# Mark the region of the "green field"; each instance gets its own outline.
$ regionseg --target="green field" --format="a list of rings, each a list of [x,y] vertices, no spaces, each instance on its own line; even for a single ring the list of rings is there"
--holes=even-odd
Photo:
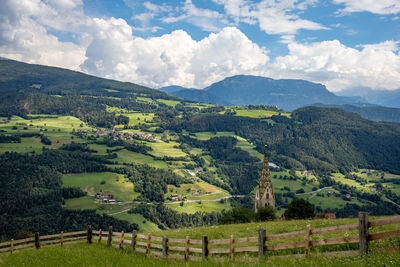
[[[257,110],[239,109],[235,109],[236,113],[236,116],[241,116],[255,118],[268,118],[274,115],[278,115],[279,114],[282,116],[290,117],[290,113],[284,112],[280,112],[265,110]]]
[[[131,223],[137,223],[139,226],[139,232],[142,233],[146,233],[150,232],[159,231],[159,229],[157,225],[146,219],[140,214],[130,214],[126,212],[122,213],[121,213],[113,215],[115,218],[127,221]]]
[[[173,157],[185,157],[188,155],[181,150],[181,149],[175,147],[179,146],[179,143],[174,142],[170,141],[171,142],[152,142],[147,144],[154,149],[152,150],[154,151],[150,151],[151,154],[157,157],[162,157],[166,156]]]
[[[116,200],[124,202],[131,201],[139,195],[139,194],[133,191],[134,187],[132,183],[126,177],[125,179],[123,175],[110,172],[104,172],[100,173],[89,173],[73,174],[63,175],[63,187],[78,187],[87,192],[89,196],[93,196],[100,191],[104,193],[109,193],[113,195]],[[102,182],[106,182],[103,185]]]
[[[145,155],[134,152],[129,151],[125,149],[124,149],[117,152],[118,156],[117,161],[120,163],[132,163],[147,164],[153,167],[160,168],[166,168],[168,167],[166,162],[164,161],[155,160],[150,156]]]
[[[291,257],[277,257],[269,258],[259,261],[254,257],[250,258],[246,258],[242,261],[232,261],[228,260],[224,261],[216,260],[211,258],[207,261],[192,261],[186,262],[176,259],[162,259],[155,256],[150,256],[125,250],[118,249],[101,244],[95,243],[64,247],[53,247],[43,248],[39,250],[31,249],[26,249],[13,254],[0,254],[0,265],[5,266],[83,266],[162,266],[172,267],[183,266],[213,266],[217,267],[232,266],[285,266],[289,267],[306,266],[325,266],[329,267],[344,266],[350,267],[359,266],[373,267],[382,266],[392,267],[400,265],[400,253],[380,252],[372,253],[367,256],[338,257],[312,256],[307,258]]]
[[[179,101],[171,100],[161,99],[157,99],[158,102],[165,104],[169,106],[175,107],[176,105],[182,103]]]
[[[51,148],[58,148],[64,144],[71,143],[71,141],[80,142],[86,142],[86,140],[71,135],[70,133],[73,129],[92,130],[93,128],[89,127],[77,118],[70,116],[50,116],[50,118],[41,118],[38,116],[49,116],[41,114],[36,116],[38,118],[27,120],[17,116],[12,116],[11,120],[2,119],[2,123],[0,125],[0,130],[4,130],[11,134],[26,133],[41,133],[48,137],[52,142],[51,146],[42,144],[39,137],[31,137],[21,138],[21,143],[0,143],[0,152],[13,151],[20,153],[31,153],[29,152],[41,153],[42,147]]]
[[[179,204],[167,204],[166,206],[175,210],[179,212],[182,212],[192,214],[199,211],[202,212],[220,212],[223,210],[227,210],[231,209],[231,207],[228,200],[227,202],[221,203],[219,201],[213,202],[200,201],[198,202],[184,202],[184,205],[182,206]]]
[[[129,118],[129,125],[131,126],[136,125],[140,123],[142,124],[145,123],[151,123],[153,119],[155,114],[153,113],[142,113],[134,112],[131,112],[127,113],[119,113],[119,115],[121,115],[125,116]]]
[[[343,184],[356,187],[358,190],[363,191],[370,192],[370,190],[368,186],[364,186],[357,182],[357,181],[345,178],[345,177],[343,174],[339,173],[332,173],[331,176],[336,181]]]
[[[225,190],[217,187],[201,180],[192,184],[183,184],[182,183],[180,187],[176,187],[172,185],[168,185],[168,191],[165,195],[166,198],[172,194],[177,194],[185,197],[189,200],[210,200],[219,199],[231,195]]]

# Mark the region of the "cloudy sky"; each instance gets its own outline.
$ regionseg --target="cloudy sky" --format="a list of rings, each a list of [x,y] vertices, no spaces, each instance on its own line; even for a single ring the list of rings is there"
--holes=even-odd
[[[0,0],[0,56],[25,62],[57,66],[81,71],[103,77],[132,82],[156,88],[169,85],[202,88],[212,83],[237,74],[249,74],[277,78],[289,78],[304,79],[325,84],[331,92],[354,87],[369,87],[375,89],[400,89],[400,0],[275,0],[252,1],[242,0],[151,0],[147,1],[125,0]]]

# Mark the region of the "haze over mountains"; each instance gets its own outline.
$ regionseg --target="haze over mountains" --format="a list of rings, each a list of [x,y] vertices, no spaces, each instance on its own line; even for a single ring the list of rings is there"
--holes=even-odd
[[[369,88],[361,87],[357,87],[359,88],[354,88],[338,92],[337,94],[343,96],[358,96],[362,98],[367,102],[375,104],[389,107],[400,108],[400,89],[394,90],[373,90]]]
[[[390,91],[377,91],[367,88],[360,88],[357,90],[342,91],[340,96],[328,91],[324,85],[303,80],[289,79],[276,80],[264,77],[247,75],[236,75],[215,83],[203,89],[186,88],[178,86],[169,86],[158,89],[172,95],[194,101],[225,106],[258,105],[263,105],[276,106],[287,111],[292,111],[300,107],[311,105],[315,105],[322,106],[326,105],[340,108],[357,113],[368,119],[379,121],[389,121],[400,122],[400,90]]]
[[[201,90],[178,87],[174,87],[160,88],[161,91],[168,92],[173,95],[186,98],[190,100],[199,101],[215,104],[223,100],[231,105],[264,105],[277,106],[285,110],[290,111],[300,107],[316,103],[333,104],[347,104],[361,101],[363,99],[344,96],[338,96],[328,91],[324,85],[302,80],[287,79],[277,80],[265,77],[245,75],[236,75],[215,83]],[[199,91],[203,91],[207,93],[200,94]]]

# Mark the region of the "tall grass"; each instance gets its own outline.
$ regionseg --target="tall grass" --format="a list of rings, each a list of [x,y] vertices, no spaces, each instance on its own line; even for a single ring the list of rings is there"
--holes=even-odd
[[[176,267],[181,266],[288,266],[366,266],[400,266],[400,253],[377,252],[363,257],[358,256],[352,257],[319,257],[299,258],[293,257],[271,258],[267,258],[263,260],[259,260],[255,258],[249,258],[239,262],[229,260],[218,262],[211,259],[207,261],[201,261],[197,262],[193,261],[184,262],[183,260],[163,259],[132,252],[127,250],[121,250],[109,247],[102,244],[89,244],[66,247],[61,247],[43,248],[39,250],[30,249],[16,252],[13,254],[0,254],[0,265],[5,266],[94,266],[160,266],[172,266]]]

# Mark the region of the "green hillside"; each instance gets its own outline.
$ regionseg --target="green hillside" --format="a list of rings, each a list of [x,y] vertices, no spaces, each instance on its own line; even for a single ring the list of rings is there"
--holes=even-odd
[[[358,244],[349,244],[312,246],[308,257],[303,257],[304,248],[299,248],[274,251],[267,251],[265,259],[259,260],[256,252],[240,253],[235,253],[235,260],[231,260],[228,255],[209,255],[207,261],[196,261],[192,260],[186,261],[174,259],[161,259],[155,256],[138,253],[134,253],[129,250],[129,244],[125,243],[125,250],[106,246],[106,243],[98,243],[59,247],[43,247],[39,250],[31,248],[20,250],[13,254],[5,253],[0,253],[0,265],[5,266],[50,266],[57,265],[70,266],[74,265],[81,266],[96,266],[100,264],[106,266],[126,266],[130,265],[152,266],[156,265],[165,266],[252,266],[281,266],[285,265],[292,266],[396,266],[400,263],[400,254],[392,249],[398,247],[399,238],[390,238],[377,241],[370,241],[369,246],[370,253],[366,256],[345,256],[331,253],[343,251],[351,251],[358,255]],[[229,238],[233,233],[235,238],[257,236],[258,228],[266,229],[267,235],[271,236],[277,234],[304,230],[308,224],[313,229],[347,225],[357,223],[358,218],[333,220],[323,219],[264,222],[226,225],[159,231],[150,231],[152,237],[164,237],[185,239],[188,235],[191,240],[199,240],[206,234],[210,240]],[[311,240],[326,239],[345,236],[349,237],[358,235],[358,230],[348,230],[335,233],[312,234]],[[304,235],[280,240],[267,240],[267,246],[304,241]],[[399,223],[370,228],[369,234],[398,230]],[[246,246],[254,246],[254,244],[244,243],[234,243],[235,248]],[[228,245],[209,244],[210,248],[222,248]],[[382,218],[370,217],[370,221]],[[382,248],[393,248],[386,250]]]
[[[142,232],[196,226],[218,224],[223,212],[238,207],[253,208],[254,191],[260,175],[264,145],[268,144],[268,156],[273,165],[271,172],[277,206],[277,214],[281,215],[294,198],[305,198],[313,204],[318,213],[333,212],[339,217],[357,216],[359,210],[367,211],[374,215],[400,214],[400,141],[400,125],[395,123],[372,122],[352,113],[337,109],[306,107],[287,113],[274,107],[252,105],[227,108],[186,101],[152,89],[132,84],[103,79],[67,70],[5,60],[0,62],[0,90],[4,96],[0,100],[0,199],[3,204],[0,210],[0,237],[7,238],[34,231],[49,233],[63,229],[76,229],[86,224],[104,227],[102,219],[128,229],[136,229]],[[61,218],[67,218],[69,223],[65,224]]]

